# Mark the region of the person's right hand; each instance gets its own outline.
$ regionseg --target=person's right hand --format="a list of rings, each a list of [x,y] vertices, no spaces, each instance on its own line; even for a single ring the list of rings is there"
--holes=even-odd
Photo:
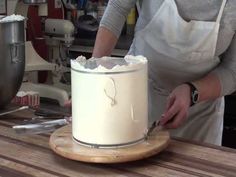
[[[166,128],[174,129],[180,127],[186,120],[188,116],[188,111],[191,103],[190,94],[190,89],[189,85],[185,84],[181,84],[183,85],[180,85],[173,90],[167,99],[167,103],[165,112],[164,112],[160,121],[160,125],[165,127]]]

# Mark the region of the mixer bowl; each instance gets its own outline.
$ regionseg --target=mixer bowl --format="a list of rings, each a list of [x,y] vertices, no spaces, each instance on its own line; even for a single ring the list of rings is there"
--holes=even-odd
[[[21,21],[14,21],[0,22],[0,64],[0,109],[8,104],[9,104],[12,99],[16,94],[20,87],[22,82],[25,68],[25,41],[24,24],[24,20],[19,20]]]

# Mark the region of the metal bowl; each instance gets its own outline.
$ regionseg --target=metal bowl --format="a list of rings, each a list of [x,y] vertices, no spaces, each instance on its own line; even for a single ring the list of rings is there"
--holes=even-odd
[[[9,104],[12,99],[16,94],[20,87],[22,82],[25,68],[25,40],[24,25],[24,21],[11,21],[13,22],[8,22],[0,23],[0,64],[1,62],[0,69],[0,109],[8,104]]]

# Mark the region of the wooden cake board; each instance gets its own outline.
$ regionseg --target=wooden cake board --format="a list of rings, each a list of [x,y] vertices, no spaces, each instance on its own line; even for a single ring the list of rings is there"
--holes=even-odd
[[[100,148],[94,148],[81,145],[75,141],[72,137],[72,128],[70,124],[57,130],[51,135],[49,144],[52,150],[56,153],[66,158],[74,160],[79,161],[94,163],[118,163],[138,160],[146,158],[151,156],[157,154],[163,150],[168,146],[170,138],[168,130],[162,130],[157,132],[150,136],[144,141],[137,144],[125,147],[115,148],[108,148],[104,149]]]

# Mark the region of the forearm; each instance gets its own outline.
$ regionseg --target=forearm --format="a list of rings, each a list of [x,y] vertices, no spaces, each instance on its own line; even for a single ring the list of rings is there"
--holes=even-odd
[[[116,35],[109,30],[104,27],[101,26],[98,31],[97,35],[93,52],[93,57],[97,57],[110,56],[116,44],[118,39],[117,39]]]
[[[107,7],[102,19],[100,23],[100,27],[98,32],[97,35],[95,44],[93,52],[93,57],[98,57],[107,56],[111,55],[112,51],[114,48],[120,35],[123,26],[129,12],[132,7],[134,7],[136,0],[128,0],[130,1],[124,0],[110,0]]]
[[[193,84],[195,85],[199,92],[199,98],[198,102],[214,99],[220,97],[221,93],[221,84],[219,79],[216,74],[212,73],[209,73],[209,74],[202,78],[202,79],[194,81]]]

